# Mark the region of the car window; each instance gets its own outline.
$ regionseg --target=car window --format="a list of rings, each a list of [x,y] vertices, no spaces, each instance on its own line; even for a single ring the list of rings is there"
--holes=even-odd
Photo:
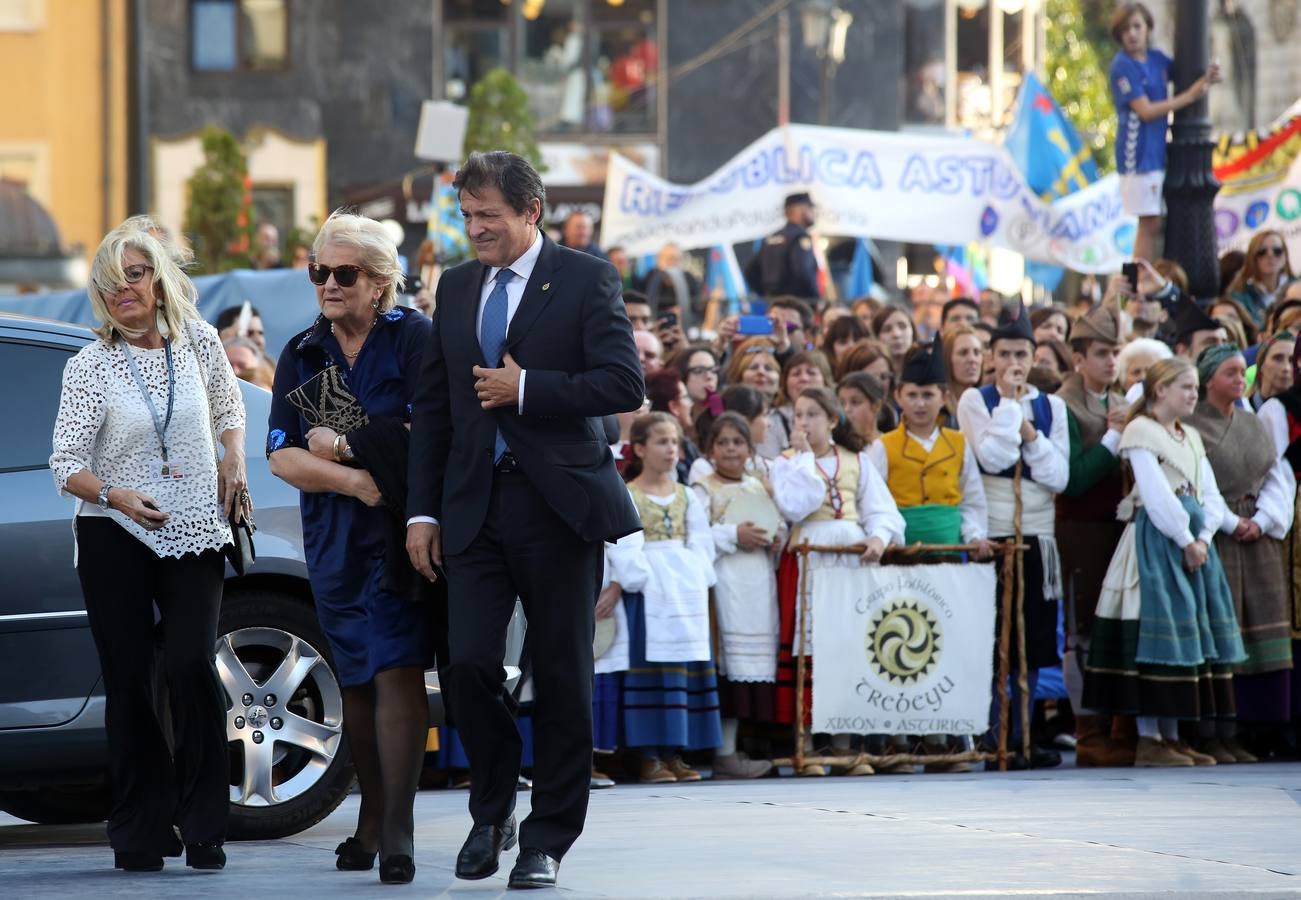
[[[0,472],[47,467],[51,451],[52,435],[60,398],[63,369],[72,355],[71,350],[39,345],[0,341],[0,383],[9,387],[0,392],[0,423],[4,423],[5,438],[0,443]]]

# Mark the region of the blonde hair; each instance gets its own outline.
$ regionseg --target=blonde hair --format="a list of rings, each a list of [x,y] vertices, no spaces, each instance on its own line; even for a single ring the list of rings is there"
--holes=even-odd
[[[353,248],[360,253],[362,267],[384,289],[378,301],[378,310],[381,314],[390,310],[397,304],[398,291],[406,284],[397,249],[384,227],[376,220],[339,209],[332,213],[322,226],[312,245],[313,259],[329,243]]]
[[[1126,417],[1126,425],[1141,416],[1152,417],[1152,406],[1156,399],[1157,389],[1170,384],[1188,371],[1196,373],[1196,368],[1192,362],[1182,357],[1173,357],[1155,362],[1148,368],[1143,381],[1143,395],[1133,406]]]
[[[163,228],[149,216],[132,216],[104,237],[93,256],[88,286],[88,293],[93,313],[99,324],[95,335],[112,344],[120,337],[140,338],[145,332],[127,328],[113,318],[106,299],[126,283],[123,262],[125,251],[129,248],[141,254],[152,271],[150,282],[156,299],[156,315],[162,318],[166,333],[174,339],[183,339],[186,321],[202,319],[197,308],[197,290],[183,269],[193,264],[193,253],[189,248],[171,239]]]

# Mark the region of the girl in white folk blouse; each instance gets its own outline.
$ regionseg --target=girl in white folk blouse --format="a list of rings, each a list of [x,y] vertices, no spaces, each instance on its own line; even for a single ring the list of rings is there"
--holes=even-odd
[[[190,867],[222,869],[229,788],[225,695],[212,662],[224,573],[222,548],[231,542],[230,511],[247,505],[244,447],[245,412],[239,388],[215,330],[198,316],[195,288],[180,267],[184,252],[156,237],[153,222],[138,216],[106,235],[92,262],[89,297],[100,326],[99,339],[83,348],[66,366],[50,464],[59,491],[78,497],[75,525],[78,574],[103,673],[113,810],[107,829],[118,869],[159,871],[165,857],[182,853],[172,826],[179,823]],[[154,607],[160,614],[175,750],[171,753],[153,704]],[[217,441],[225,451],[218,461]]]

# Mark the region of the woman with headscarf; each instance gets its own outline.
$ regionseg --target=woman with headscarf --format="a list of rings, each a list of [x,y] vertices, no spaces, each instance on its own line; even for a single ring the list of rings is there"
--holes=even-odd
[[[1226,343],[1204,349],[1197,362],[1203,397],[1189,421],[1200,435],[1227,510],[1214,540],[1231,592],[1248,659],[1234,668],[1234,686],[1238,720],[1254,723],[1285,723],[1289,716],[1289,685],[1293,663],[1289,623],[1289,597],[1284,575],[1282,540],[1292,525],[1296,488],[1294,476],[1275,454],[1267,425],[1254,414],[1237,407],[1245,388],[1245,360],[1239,347]],[[1234,720],[1220,719],[1217,723],[1202,721],[1199,749],[1222,763],[1253,762],[1257,759],[1238,744]]]

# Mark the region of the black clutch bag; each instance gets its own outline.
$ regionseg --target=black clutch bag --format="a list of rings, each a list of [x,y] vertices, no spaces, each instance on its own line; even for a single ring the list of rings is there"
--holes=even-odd
[[[309,427],[325,426],[340,434],[345,434],[368,423],[368,415],[348,386],[344,377],[336,366],[331,365],[286,395],[286,399],[296,408]]]
[[[229,522],[232,534],[232,541],[224,549],[224,554],[238,576],[244,576],[256,561],[256,553],[253,537],[256,527],[251,516],[251,505],[246,499],[243,503],[243,519],[237,519],[237,513],[241,507],[240,503],[233,504]]]

